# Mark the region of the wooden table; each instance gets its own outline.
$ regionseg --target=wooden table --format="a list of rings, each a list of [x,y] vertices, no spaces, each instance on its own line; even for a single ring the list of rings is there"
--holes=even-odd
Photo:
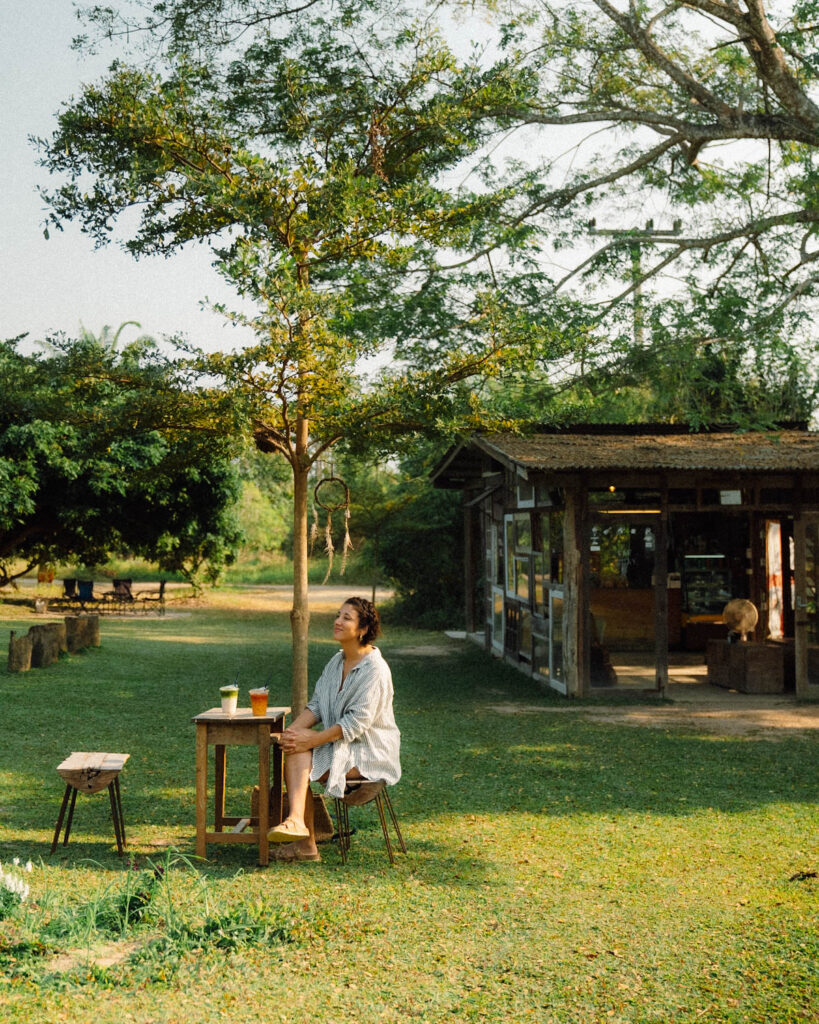
[[[283,731],[285,718],[290,711],[290,707],[270,707],[264,716],[254,716],[249,708],[240,708],[230,717],[217,706],[196,716],[192,720],[196,725],[196,855],[206,860],[207,843],[235,843],[258,844],[260,866],[269,863],[269,845],[267,834],[270,827],[270,806],[267,796],[270,791],[270,760],[273,756],[273,792],[272,807],[279,817],[273,824],[281,820],[283,771],[283,753],[272,737]],[[225,816],[226,748],[232,745],[256,745],[258,749],[259,791],[259,817]],[[215,749],[214,776],[214,831],[207,831],[208,749],[212,745]],[[225,832],[225,826],[232,826]]]

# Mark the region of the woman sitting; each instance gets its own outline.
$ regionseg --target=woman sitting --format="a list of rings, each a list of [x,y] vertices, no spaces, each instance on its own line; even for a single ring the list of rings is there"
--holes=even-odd
[[[285,755],[285,777],[289,802],[289,816],[267,834],[272,842],[284,844],[270,852],[273,860],[320,860],[313,828],[313,805],[309,785],[311,780],[324,783],[328,796],[340,798],[352,789],[347,802],[364,803],[376,792],[378,782],[396,783],[400,777],[400,734],[393,715],[393,688],[390,668],[373,642],[380,632],[380,619],[374,604],[364,598],[352,597],[343,604],[334,623],[333,634],[342,649],[328,662],[316,685],[312,700],[281,735],[280,743]]]

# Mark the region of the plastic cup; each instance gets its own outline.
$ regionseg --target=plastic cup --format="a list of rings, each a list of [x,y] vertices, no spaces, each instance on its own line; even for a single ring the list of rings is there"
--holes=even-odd
[[[222,712],[231,715],[236,714],[238,698],[238,686],[234,685],[228,685],[220,687],[221,702]]]
[[[254,716],[263,716],[267,713],[268,697],[268,690],[264,688],[252,689],[249,692],[251,703],[251,709]]]

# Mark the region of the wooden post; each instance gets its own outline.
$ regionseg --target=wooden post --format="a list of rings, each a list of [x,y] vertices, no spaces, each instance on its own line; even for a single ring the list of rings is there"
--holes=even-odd
[[[794,552],[795,557],[794,572],[795,605],[794,614],[795,696],[806,697],[809,691],[808,652],[807,576],[806,572],[807,566],[806,523],[804,515],[798,514],[795,518],[793,526]]]
[[[665,698],[668,682],[668,582],[667,559],[667,507],[663,499],[663,509],[657,526],[655,542],[654,577],[655,622],[655,677],[656,691]]]
[[[759,617],[753,636],[754,640],[761,641],[765,638],[768,622],[768,603],[767,584],[765,568],[766,560],[764,537],[764,527],[765,521],[764,514],[758,513],[751,513],[750,546],[751,554],[750,599],[757,606]]]
[[[465,606],[465,624],[467,633],[474,633],[476,628],[474,611],[475,605],[475,596],[476,576],[474,560],[475,546],[473,524],[474,519],[472,507],[464,504],[463,514],[464,548],[463,546],[465,590],[464,598]]]
[[[563,637],[564,674],[567,697],[582,697],[588,695],[590,684],[587,619],[588,612],[583,569],[585,560],[583,556],[586,496],[584,484],[580,481],[565,487],[564,540],[564,604]]]

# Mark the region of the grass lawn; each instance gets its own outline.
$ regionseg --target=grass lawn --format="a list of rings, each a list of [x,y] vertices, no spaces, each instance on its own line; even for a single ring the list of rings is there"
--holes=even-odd
[[[819,1013],[817,918],[817,753],[815,741],[798,736],[741,738],[595,722],[477,650],[432,634],[391,629],[380,645],[393,669],[405,775],[392,796],[410,850],[390,869],[373,808],[351,808],[356,832],[346,868],[333,844],[322,847],[323,863],[257,868],[252,846],[210,847],[208,863],[194,864],[194,714],[218,702],[218,687],[238,674],[242,690],[271,678],[271,704],[289,703],[289,623],[259,597],[228,589],[209,598],[209,606],[159,618],[103,619],[102,647],[20,676],[1,673],[3,714],[0,726],[0,862],[32,861],[29,899],[0,922],[0,1021],[84,1024],[199,1022],[490,1022],[815,1022]],[[48,854],[63,788],[54,768],[72,749],[125,751],[132,755],[121,780],[130,862],[116,856],[106,794],[78,798],[70,844]],[[256,748],[229,751],[228,807],[248,812]],[[312,676],[333,652],[328,612],[313,615]],[[0,609],[0,627],[26,629],[34,619],[22,609]],[[493,705],[519,702],[521,714],[500,714]]]

